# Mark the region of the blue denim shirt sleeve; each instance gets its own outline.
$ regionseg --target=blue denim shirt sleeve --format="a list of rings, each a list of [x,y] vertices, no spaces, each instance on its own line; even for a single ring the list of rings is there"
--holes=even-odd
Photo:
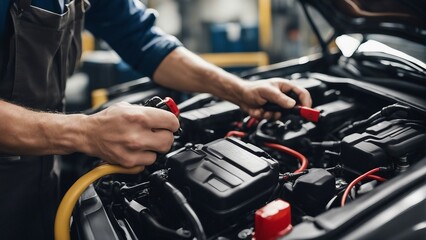
[[[85,27],[97,37],[104,39],[122,58],[126,62],[136,70],[145,75],[151,77],[158,66],[161,62],[170,52],[181,44],[175,37],[165,34],[158,28],[154,26],[157,15],[156,10],[147,9],[141,4],[134,0],[90,0],[91,8],[87,11]]]

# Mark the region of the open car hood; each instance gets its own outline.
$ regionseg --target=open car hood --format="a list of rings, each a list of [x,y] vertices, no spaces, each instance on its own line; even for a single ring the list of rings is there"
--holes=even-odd
[[[426,0],[324,0],[320,1],[316,0],[299,0],[302,4],[313,7],[318,10],[334,29],[337,35],[355,33],[372,33],[392,35],[404,38],[424,44],[426,37],[426,26],[425,22],[426,16]]]

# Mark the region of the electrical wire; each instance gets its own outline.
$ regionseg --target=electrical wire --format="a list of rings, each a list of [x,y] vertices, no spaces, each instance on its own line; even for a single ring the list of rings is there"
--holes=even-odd
[[[348,186],[343,194],[341,201],[341,207],[345,206],[346,200],[352,188],[361,181],[367,178],[372,178],[376,180],[378,180],[377,177],[379,177],[374,175],[374,174],[382,170],[382,168],[375,168],[361,175],[351,182]],[[382,181],[386,180],[382,178],[378,181],[384,180]]]
[[[145,168],[142,166],[138,166],[131,168],[125,168],[120,166],[114,165],[105,164],[97,167],[92,170],[81,177],[75,182],[67,192],[63,198],[56,213],[54,229],[55,240],[70,240],[70,219],[75,205],[77,201],[81,195],[87,188],[91,184],[95,181],[104,176],[112,174],[136,174],[142,172]]]
[[[386,181],[386,179],[376,175],[368,175],[367,177],[371,179],[376,180],[380,182],[382,182]]]
[[[245,132],[237,131],[229,131],[225,136],[226,138],[231,137],[239,137],[241,138],[246,136],[246,133]]]
[[[344,189],[340,191],[331,199],[330,200],[326,205],[325,209],[326,211],[330,210],[330,209],[338,197],[344,193]]]
[[[310,171],[306,170],[303,170],[305,171],[302,171],[298,173],[288,173],[280,174],[279,180],[282,181],[288,181],[296,179],[301,176],[306,174]]]
[[[148,212],[149,210],[138,202],[134,200],[133,199],[130,203],[126,198],[124,198],[124,202],[129,209],[131,214],[136,218],[140,225],[141,224],[146,225],[156,230],[155,234],[157,234],[161,236],[162,237],[169,239],[182,239],[190,237],[186,235],[181,233],[177,230],[169,228],[163,225],[159,222],[152,216]]]
[[[247,128],[251,128],[252,127],[258,123],[258,120],[256,118],[250,117],[248,121],[247,122]]]
[[[144,211],[142,211],[141,213],[140,211],[139,218],[141,219],[159,231],[160,231],[164,238],[165,237],[171,239],[188,239],[188,236],[184,235],[185,234],[180,233],[176,230],[166,227],[160,223],[153,217],[148,213]]]
[[[341,130],[339,132],[340,135],[347,135],[356,131],[361,128],[365,128],[367,126],[371,125],[388,118],[393,114],[398,111],[403,111],[407,113],[407,114],[411,111],[410,107],[402,105],[401,105],[397,103],[395,104],[389,105],[384,107],[379,111],[370,116],[369,118],[355,122]]]
[[[268,147],[291,155],[297,158],[301,164],[301,167],[294,172],[295,173],[302,173],[308,166],[308,161],[306,157],[300,153],[294,150],[279,144],[271,143],[265,143],[264,145]],[[246,136],[246,132],[236,131],[229,131],[226,135],[225,137],[239,137],[241,138]]]
[[[359,176],[363,174],[359,172],[352,169],[348,168],[344,166],[340,166],[341,168],[342,169],[349,172],[349,173]],[[386,179],[383,178],[372,174],[368,176],[368,178],[376,180],[382,182],[386,180]]]
[[[341,141],[328,141],[316,142],[312,142],[308,140],[306,141],[310,146],[314,147],[318,147],[330,149],[340,147],[341,143]]]
[[[166,191],[170,192],[173,197],[176,201],[187,218],[189,220],[195,231],[195,235],[196,239],[201,240],[205,240],[207,239],[202,225],[201,222],[196,214],[188,203],[186,199],[181,192],[170,183],[166,181],[163,186]]]
[[[196,239],[201,240],[206,240],[207,238],[203,227],[198,217],[192,208],[187,201],[186,197],[182,193],[180,190],[175,187],[169,182],[167,180],[167,170],[158,170],[150,175],[150,182],[156,187],[160,189],[164,190],[170,194],[170,195],[175,201],[191,224],[195,233]]]
[[[279,144],[271,143],[265,143],[264,145],[267,147],[283,152],[291,155],[297,158],[301,164],[300,168],[295,171],[294,173],[298,173],[302,172],[306,169],[307,169],[309,163],[306,157],[300,153],[292,149]]]

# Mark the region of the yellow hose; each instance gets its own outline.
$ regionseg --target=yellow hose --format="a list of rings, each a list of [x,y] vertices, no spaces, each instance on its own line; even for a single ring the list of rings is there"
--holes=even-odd
[[[56,240],[70,240],[70,220],[74,206],[81,195],[87,188],[91,183],[104,176],[112,174],[136,174],[144,170],[144,166],[139,166],[131,168],[124,168],[120,166],[106,164],[99,166],[87,173],[77,180],[67,192],[61,202],[57,211],[55,221],[54,232]]]

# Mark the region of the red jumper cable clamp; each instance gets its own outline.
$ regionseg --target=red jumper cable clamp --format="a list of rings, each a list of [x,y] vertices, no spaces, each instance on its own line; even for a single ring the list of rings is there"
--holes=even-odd
[[[157,96],[154,96],[145,102],[143,105],[146,106],[158,108],[168,111],[172,113],[177,117],[179,117],[180,112],[178,107],[177,106],[177,105],[173,99],[169,97],[165,97],[164,100]],[[178,136],[182,133],[182,129],[180,127],[177,132],[173,133]]]
[[[293,114],[301,116],[303,118],[308,121],[314,122],[318,122],[320,118],[320,111],[315,109],[303,106],[297,105],[290,109],[286,109],[274,103],[269,102],[262,106],[262,108],[266,111],[276,112],[280,112],[283,114]]]

